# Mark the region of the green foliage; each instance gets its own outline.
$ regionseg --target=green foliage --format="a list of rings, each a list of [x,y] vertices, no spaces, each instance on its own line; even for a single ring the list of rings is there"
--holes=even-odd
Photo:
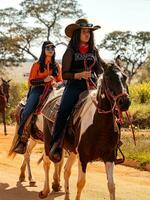
[[[115,31],[106,35],[104,39],[99,46],[100,48],[104,48],[113,52],[115,57],[118,55],[120,55],[122,59],[122,66],[126,74],[128,75],[129,81],[130,82],[133,77],[137,72],[139,68],[143,65],[149,52],[150,48],[150,32],[145,32],[141,31],[134,34],[132,32],[128,31],[124,32],[120,31]]]
[[[129,111],[130,111],[130,115],[132,116],[132,122],[134,126],[140,129],[150,128],[150,104],[139,104],[133,103],[133,105],[131,107]],[[127,121],[126,122],[127,124]]]
[[[131,101],[131,105],[129,109],[129,113],[130,113],[133,125],[137,128],[143,128],[141,129],[150,128],[150,82],[144,82],[142,83],[131,85],[129,86],[129,90]],[[126,117],[124,117],[124,127],[128,127],[129,125],[129,123]]]
[[[28,88],[27,84],[23,83],[21,83],[11,82],[10,93],[10,95],[8,107],[6,111],[6,120],[9,125],[10,122],[11,124],[13,119],[11,119],[12,113],[14,113],[14,112],[16,108],[16,107],[20,101],[26,94],[28,90]]]
[[[122,149],[125,155],[126,159],[139,161],[141,164],[141,165],[145,163],[150,163],[150,135],[142,134],[136,134],[136,147],[134,144],[131,135],[127,134],[125,133],[127,132],[123,132],[122,137],[122,139],[123,145],[121,149]]]
[[[149,103],[150,103],[150,82],[142,82],[144,83],[134,84],[136,85],[131,85],[129,86],[129,90],[132,101],[133,101],[140,104]]]
[[[0,9],[0,42],[1,46],[0,57],[0,62],[5,66],[11,66],[12,64],[16,66],[20,64],[20,62],[24,62],[26,55],[29,55],[36,60],[38,55],[35,55],[33,51],[34,47],[37,47],[46,40],[54,40],[55,44],[65,44],[64,40],[66,40],[65,36],[61,35],[62,24],[64,19],[75,18],[83,16],[83,12],[80,8],[80,6],[76,0],[72,1],[73,0],[63,0],[59,1],[53,0],[43,0],[45,1],[37,0],[22,0],[19,9],[16,9],[11,7],[3,9]],[[31,20],[34,24],[30,25]]]

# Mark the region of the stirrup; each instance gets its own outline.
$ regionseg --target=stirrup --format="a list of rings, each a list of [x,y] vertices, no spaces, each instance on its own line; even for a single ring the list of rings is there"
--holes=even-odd
[[[118,150],[120,151],[122,158],[117,159],[117,157],[114,162],[116,164],[120,164],[124,162],[125,161],[125,157],[123,153],[120,148],[120,146],[118,146]]]

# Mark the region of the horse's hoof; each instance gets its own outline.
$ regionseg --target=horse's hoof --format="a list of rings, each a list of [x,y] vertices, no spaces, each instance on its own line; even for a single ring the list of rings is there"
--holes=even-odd
[[[58,184],[56,184],[52,183],[52,188],[54,192],[59,192],[61,190],[61,186]]]
[[[64,200],[70,200],[69,195],[69,194],[68,192],[65,196]]]
[[[48,196],[48,192],[47,194],[43,194],[42,190],[40,193],[39,191],[39,198],[43,199],[47,197]]]
[[[30,187],[34,187],[36,185],[36,181],[30,181],[29,183]]]

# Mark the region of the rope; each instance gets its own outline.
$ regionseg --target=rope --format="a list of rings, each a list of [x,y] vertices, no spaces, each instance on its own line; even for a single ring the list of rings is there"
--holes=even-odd
[[[131,127],[133,138],[135,146],[136,146],[136,142],[135,133],[131,120],[128,112],[127,111],[125,112],[128,120]]]
[[[49,90],[51,86],[51,81],[47,83],[46,82],[45,87],[43,93],[40,97],[40,99],[39,104],[38,104],[36,109],[34,113],[36,115],[40,114],[40,113],[45,102],[45,100],[49,93]]]

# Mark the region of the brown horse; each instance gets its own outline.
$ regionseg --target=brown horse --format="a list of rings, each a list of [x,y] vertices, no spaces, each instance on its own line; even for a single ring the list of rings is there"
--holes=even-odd
[[[9,84],[10,80],[7,81],[1,78],[0,89],[0,113],[2,113],[2,117],[4,126],[4,134],[7,135],[6,124],[5,118],[6,110],[7,105],[9,97],[9,90],[10,86]]]
[[[118,163],[117,154],[117,150],[119,146],[120,138],[120,133],[118,125],[118,120],[121,119],[121,114],[123,111],[127,111],[130,105],[130,100],[128,94],[128,89],[126,81],[126,77],[115,63],[109,63],[102,76],[98,80],[98,86],[96,90],[91,93],[90,91],[83,103],[78,105],[69,121],[67,126],[64,131],[65,132],[64,143],[64,148],[70,151],[70,155],[65,166],[64,179],[65,177],[65,200],[69,199],[69,178],[71,174],[71,169],[77,154],[78,156],[78,176],[76,200],[80,200],[81,193],[83,188],[85,184],[85,179],[87,164],[92,161],[101,160],[105,163],[106,175],[107,173],[108,187],[109,191],[111,200],[115,200],[115,186],[113,178],[113,169],[114,163]],[[46,155],[49,155],[49,147],[51,135],[52,122],[48,119],[48,115],[44,117],[45,141],[45,151]],[[47,196],[49,191],[49,183],[48,174],[50,162],[44,162],[45,178],[44,188],[42,192],[40,192],[40,197],[43,198]],[[50,109],[52,108],[46,107]]]

